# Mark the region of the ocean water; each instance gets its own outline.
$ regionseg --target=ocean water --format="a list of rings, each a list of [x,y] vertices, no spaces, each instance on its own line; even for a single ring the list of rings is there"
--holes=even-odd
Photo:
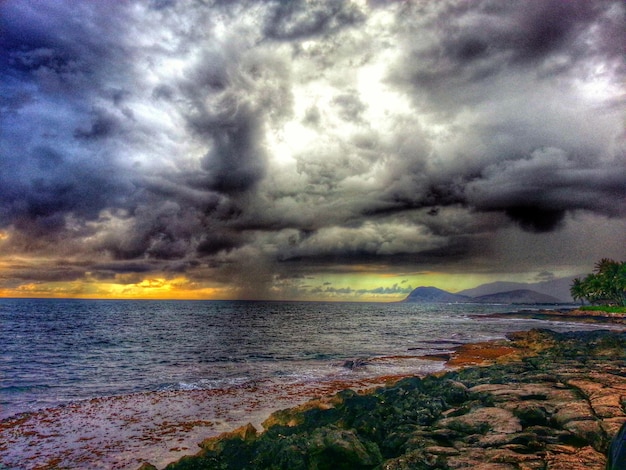
[[[126,301],[35,299],[0,299],[0,418],[90,398],[165,390],[220,389],[271,379],[279,383],[336,380],[356,373],[375,375],[428,372],[441,364],[416,358],[422,355],[450,350],[454,345],[503,337],[508,332],[546,326],[560,331],[595,328],[588,325],[527,320],[477,319],[474,315],[513,310],[512,306],[495,305],[441,304],[191,301]],[[344,366],[347,360],[363,359],[369,365],[357,371]]]

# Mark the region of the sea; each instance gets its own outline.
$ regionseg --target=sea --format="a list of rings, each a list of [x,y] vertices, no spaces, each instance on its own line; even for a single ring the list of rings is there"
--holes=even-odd
[[[356,373],[373,376],[426,373],[442,367],[441,363],[422,359],[424,355],[446,352],[459,344],[502,338],[509,332],[540,328],[564,331],[598,328],[598,325],[516,319],[480,318],[486,314],[522,308],[509,305],[382,303],[108,300],[47,299],[0,299],[0,418],[5,419],[19,414],[91,399],[148,392],[223,389],[269,380],[277,384],[311,383],[345,379]]]

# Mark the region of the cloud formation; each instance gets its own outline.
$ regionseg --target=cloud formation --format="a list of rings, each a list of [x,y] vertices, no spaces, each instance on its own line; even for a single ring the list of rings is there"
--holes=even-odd
[[[15,293],[18,286],[74,283],[73,290],[105,280],[122,285],[149,279],[185,279],[185,291],[227,297],[308,298],[320,294],[402,294],[397,279],[383,287],[324,286],[326,277],[367,271],[387,275],[425,272],[501,274],[586,271],[598,257],[626,257],[626,169],[624,27],[626,10],[622,2],[577,0],[377,2],[373,1],[154,0],[150,2],[81,3],[8,0],[0,5],[0,28],[2,32],[0,96],[0,292]],[[580,250],[564,255],[560,247],[565,243]],[[46,265],[46,274],[37,273],[36,264]]]

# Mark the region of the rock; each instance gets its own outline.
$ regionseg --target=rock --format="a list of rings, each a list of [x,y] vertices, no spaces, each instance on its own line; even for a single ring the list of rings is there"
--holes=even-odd
[[[249,441],[255,439],[257,436],[257,429],[251,424],[249,423],[233,431],[225,433],[219,436],[206,439],[199,444],[200,447],[206,450],[215,451],[221,448],[226,441],[238,439],[244,441]]]
[[[545,460],[550,470],[604,470],[606,465],[606,457],[589,446],[586,446],[575,450],[573,453],[560,453],[552,451],[547,452]]]
[[[570,421],[563,426],[565,430],[569,431],[583,441],[590,443],[594,449],[600,452],[605,452],[608,445],[602,428],[597,420],[593,419],[588,420],[574,421]]]
[[[433,455],[427,455],[421,450],[416,450],[407,453],[399,457],[387,460],[382,468],[385,470],[419,470],[423,469],[442,470],[446,470],[450,468],[446,463],[445,457]]]
[[[574,400],[560,404],[556,412],[552,417],[552,419],[557,425],[562,426],[572,421],[592,420],[595,419],[594,413],[590,406],[585,400]]]
[[[537,404],[533,402],[521,402],[523,403],[516,404],[509,408],[518,419],[523,427],[548,425],[548,423],[550,414],[545,406]]]
[[[509,455],[510,452],[505,452],[491,453],[484,449],[469,449],[457,456],[451,456],[446,460],[447,468],[454,469],[462,469],[501,470],[517,470],[519,467],[516,462],[508,462],[504,461],[504,454]]]
[[[483,434],[488,431],[499,434],[509,434],[521,431],[522,427],[519,420],[514,414],[507,410],[496,407],[486,407],[477,409],[465,415],[452,418],[446,418],[439,421],[438,425],[444,427],[456,430],[466,430],[466,434],[475,433]]]
[[[508,444],[512,443],[514,438],[515,438],[515,434],[489,433],[484,436],[480,438],[477,444],[481,447],[486,448],[495,447],[499,447]]]
[[[618,432],[622,425],[626,424],[626,418],[622,417],[614,417],[616,418],[611,417],[611,418],[602,419],[601,424],[603,430],[607,436],[615,436]]]
[[[498,401],[507,403],[531,400],[544,401],[550,398],[556,398],[556,395],[562,395],[562,393],[551,384],[535,383],[514,383],[512,384],[483,384],[471,388],[469,392],[478,393],[489,393]],[[573,396],[570,392],[567,397]]]
[[[464,384],[461,382],[454,380],[448,380],[446,383],[447,385],[460,391],[467,392],[469,391],[468,387]]]
[[[353,432],[333,427],[318,429],[311,435],[307,445],[307,452],[310,456],[309,463],[309,468],[322,469],[337,469],[341,468],[350,469],[369,468],[381,463],[383,459],[377,446],[371,442],[363,441]]]
[[[586,398],[589,402],[594,414],[598,417],[603,418],[607,418],[617,416],[624,416],[621,400],[621,396],[616,394],[614,390],[610,386],[606,386],[602,381],[606,381],[610,382],[611,378],[603,376],[605,375],[596,375],[593,380],[586,380],[574,379],[568,381],[568,385],[580,391]]]
[[[424,449],[425,454],[442,455],[446,456],[455,455],[459,455],[459,451],[453,447],[435,446],[429,446]]]
[[[574,446],[563,445],[557,444],[551,444],[546,446],[546,450],[554,454],[574,454],[578,452],[578,448]]]
[[[357,358],[359,359],[355,359],[347,360],[342,364],[342,366],[351,370],[354,370],[363,368],[370,364],[369,363],[366,359]]]

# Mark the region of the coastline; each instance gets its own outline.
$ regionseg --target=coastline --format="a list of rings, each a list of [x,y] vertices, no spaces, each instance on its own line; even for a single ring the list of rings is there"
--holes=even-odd
[[[26,469],[51,470],[61,468],[87,468],[109,470],[135,470],[146,460],[161,467],[186,455],[196,454],[200,441],[250,423],[259,428],[272,412],[301,405],[314,399],[331,395],[346,389],[364,390],[394,382],[406,376],[401,375],[331,381],[320,383],[297,383],[278,387],[273,382],[254,382],[223,389],[147,392],[127,395],[111,396],[75,402],[67,405],[19,414],[0,421],[0,466],[1,470]]]
[[[204,440],[199,453],[167,466],[167,470],[207,469],[332,468],[403,470],[412,469],[452,469],[471,468],[489,470],[549,469],[570,470],[604,470],[606,463],[606,454],[612,438],[626,420],[626,332],[596,331],[561,333],[539,329],[507,335],[509,341],[495,341],[458,347],[447,362],[457,370],[400,380],[394,384],[360,393],[348,389],[326,399],[273,413],[264,423],[265,431],[260,434],[251,424],[221,436]],[[145,464],[140,470],[154,470],[153,465]]]
[[[263,421],[269,428],[268,416],[277,410],[326,403],[343,390],[351,389],[363,394],[374,393],[377,388],[383,386],[392,387],[403,380],[412,380],[413,374],[359,378],[357,373],[353,380],[341,380],[310,384],[299,383],[276,390],[276,384],[256,382],[226,389],[159,392],[151,392],[120,396],[105,397],[73,403],[66,406],[18,415],[0,422],[0,463],[6,468],[35,468],[39,469],[68,468],[137,469],[147,461],[159,468],[182,457],[195,454],[202,439],[215,439],[223,433],[251,423],[258,431],[263,428]],[[450,348],[451,352],[420,357],[441,364],[440,371],[428,375],[436,378],[450,370],[468,367],[511,363],[521,360],[533,351],[512,347],[510,339],[458,345]]]
[[[499,318],[501,319],[514,318],[576,322],[589,323],[597,323],[621,325],[626,325],[626,315],[622,314],[614,314],[601,311],[587,311],[572,307],[573,308],[553,309],[544,309],[534,310],[524,309],[516,311],[471,316],[474,318]]]

